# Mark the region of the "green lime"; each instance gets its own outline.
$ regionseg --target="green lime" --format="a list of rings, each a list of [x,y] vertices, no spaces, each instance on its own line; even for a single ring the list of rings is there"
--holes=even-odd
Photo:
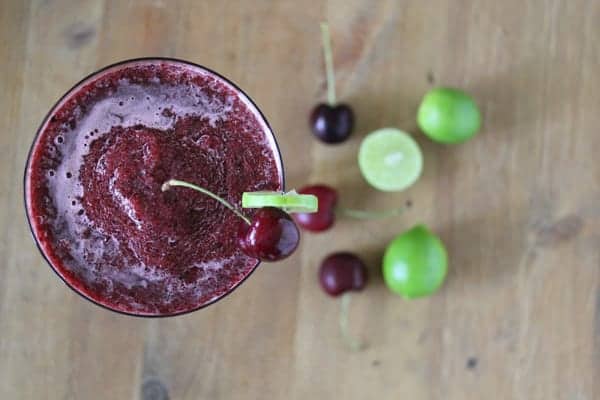
[[[360,171],[369,184],[382,191],[400,191],[412,185],[419,177],[422,171],[423,160],[422,153],[418,145],[410,135],[396,128],[383,128],[370,133],[362,142],[359,150],[358,159]]]
[[[441,240],[422,225],[417,225],[393,239],[386,249],[383,260],[383,276],[386,284],[390,290],[408,299],[430,295],[438,289],[444,281],[447,270],[447,252]]]
[[[242,208],[251,208],[274,207],[279,208],[291,213],[313,213],[318,211],[318,201],[317,196],[305,194],[299,194],[294,191],[286,193],[265,191],[263,192],[244,192],[242,196]]]
[[[480,128],[481,124],[481,115],[477,105],[471,96],[461,90],[449,88],[435,88],[428,92],[424,97],[418,110],[417,122],[421,130],[431,139],[438,142],[450,144],[463,142],[474,136]]]

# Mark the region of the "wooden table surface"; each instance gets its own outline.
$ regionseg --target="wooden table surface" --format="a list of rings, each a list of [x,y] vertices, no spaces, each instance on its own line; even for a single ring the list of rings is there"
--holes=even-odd
[[[600,40],[600,2],[595,0],[329,1],[116,1],[0,0],[0,399],[528,399],[600,399]],[[255,99],[273,126],[283,153],[288,189],[313,181],[337,186],[344,206],[387,209],[412,201],[412,208],[400,218],[368,222],[340,220],[333,230],[317,235],[304,234],[300,250],[286,262],[262,266],[238,291],[207,309],[181,317],[151,320],[117,315],[86,302],[64,286],[42,260],[26,227],[22,196],[22,175],[26,154],[42,118],[58,97],[85,75],[109,63],[133,57],[155,55],[181,58],[209,66],[235,81]],[[406,301],[387,292],[378,272],[385,242],[417,222],[425,222],[445,240],[450,256],[449,276],[442,290],[431,298]],[[406,192],[387,194],[370,189],[361,177],[355,160],[359,143],[366,133],[382,126],[398,126],[414,134],[424,151],[425,167],[421,180]],[[474,94],[484,114],[484,129],[473,141],[455,147],[432,144],[416,129],[415,116],[420,97],[434,85],[456,85]],[[367,260],[371,279],[367,290],[353,297],[350,314],[351,331],[368,341],[367,349],[355,353],[344,348],[338,333],[339,300],[328,298],[317,285],[316,274],[321,258],[334,250],[351,250]],[[326,97],[318,21],[330,20],[338,82],[338,97],[352,104],[357,114],[357,128],[351,140],[337,147],[324,146],[311,138],[306,121],[311,106]]]

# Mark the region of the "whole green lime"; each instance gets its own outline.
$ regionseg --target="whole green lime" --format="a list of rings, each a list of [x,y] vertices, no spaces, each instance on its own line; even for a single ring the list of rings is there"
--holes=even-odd
[[[420,128],[428,137],[435,141],[443,143],[451,144],[463,142],[471,138],[479,131],[481,124],[481,115],[477,105],[471,96],[461,90],[450,88],[434,88],[425,95],[418,110],[417,121]]]
[[[447,252],[441,240],[424,225],[417,225],[393,239],[388,246],[383,257],[383,275],[385,283],[391,291],[408,299],[431,295],[443,284],[447,271]]]

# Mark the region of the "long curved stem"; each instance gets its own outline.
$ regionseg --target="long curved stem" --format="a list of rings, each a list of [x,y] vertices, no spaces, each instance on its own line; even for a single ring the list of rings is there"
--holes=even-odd
[[[364,348],[365,344],[360,340],[352,336],[349,331],[348,317],[349,313],[349,309],[351,297],[351,293],[347,292],[343,294],[342,293],[340,314],[339,321],[339,326],[342,337],[345,343],[350,349],[354,351],[358,351]]]
[[[352,209],[340,208],[336,208],[335,211],[345,216],[358,219],[374,219],[392,217],[401,215],[405,210],[405,208],[401,208],[397,209],[380,211],[369,211]]]
[[[336,102],[335,83],[335,79],[334,72],[332,51],[330,33],[329,26],[327,22],[321,22],[322,43],[326,70],[327,88],[327,96],[329,105],[333,106]]]
[[[192,189],[202,193],[221,203],[249,225],[252,223],[246,216],[236,209],[233,205],[217,195],[212,192],[208,190],[193,184],[184,181],[173,179],[171,179],[165,182],[164,182],[161,188],[162,192],[169,190],[171,187],[176,186],[184,187]]]

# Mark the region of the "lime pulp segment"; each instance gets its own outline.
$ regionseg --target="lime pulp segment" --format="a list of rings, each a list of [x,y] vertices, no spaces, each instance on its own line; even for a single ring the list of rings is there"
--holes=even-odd
[[[412,137],[405,132],[395,128],[383,128],[370,133],[361,144],[358,157],[359,168],[367,182],[377,189],[384,191],[400,191],[409,187],[418,179],[422,171],[423,161],[422,153],[418,145]]]
[[[274,207],[282,209],[287,212],[296,213],[313,213],[318,211],[318,200],[315,195],[299,194],[293,191],[287,193],[275,192],[244,192],[242,196],[242,208],[251,208]]]

